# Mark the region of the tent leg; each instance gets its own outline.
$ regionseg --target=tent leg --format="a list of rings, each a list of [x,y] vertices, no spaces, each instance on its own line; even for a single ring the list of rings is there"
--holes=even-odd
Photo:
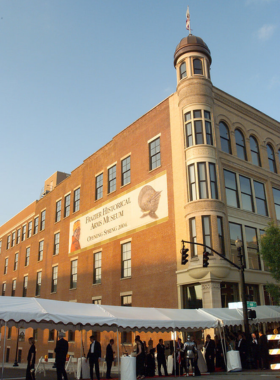
[[[176,355],[176,351],[175,342],[176,344],[175,339],[175,329],[173,332],[173,345],[174,361],[174,368],[175,378],[176,376],[176,358],[177,360]]]
[[[4,336],[4,343],[3,350],[2,365],[2,371],[1,380],[3,380],[4,372],[4,366],[5,354],[6,338],[6,323],[5,321]]]
[[[120,359],[119,344],[119,331],[117,327],[117,349],[118,365],[118,377],[120,380]]]

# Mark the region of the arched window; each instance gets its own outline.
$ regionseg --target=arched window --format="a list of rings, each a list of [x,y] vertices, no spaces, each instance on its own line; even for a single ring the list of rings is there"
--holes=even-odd
[[[180,80],[184,78],[184,76],[185,78],[187,74],[186,73],[186,64],[187,63],[183,62],[180,67]]]
[[[199,59],[195,59],[194,58],[193,63],[194,74],[201,74],[201,75],[203,74],[202,65],[202,61]]]
[[[219,125],[220,135],[221,147],[224,152],[231,154],[231,150],[230,139],[229,130],[227,126],[224,122],[220,122]]]
[[[257,166],[261,166],[261,164],[259,150],[258,144],[256,139],[252,136],[250,136],[250,146],[252,161],[253,164]]]
[[[276,167],[274,151],[271,145],[269,144],[267,144],[267,152],[269,164],[270,171],[274,172],[275,173],[277,172]]]
[[[237,156],[242,159],[245,160],[247,160],[246,150],[244,137],[241,131],[237,129],[235,131],[236,148],[237,152]]]

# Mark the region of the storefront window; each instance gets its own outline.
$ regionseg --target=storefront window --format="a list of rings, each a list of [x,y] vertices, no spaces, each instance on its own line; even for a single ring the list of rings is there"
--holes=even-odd
[[[183,308],[186,309],[192,309],[201,308],[203,307],[202,302],[202,289],[200,284],[194,284],[196,285],[183,286]]]
[[[240,301],[239,296],[238,284],[236,283],[230,283],[222,282],[221,285],[221,299],[222,307],[224,308],[228,308],[228,303],[232,302],[236,302]]]

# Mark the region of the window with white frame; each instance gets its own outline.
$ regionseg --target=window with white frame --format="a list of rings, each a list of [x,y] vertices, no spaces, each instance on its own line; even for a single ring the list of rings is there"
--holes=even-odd
[[[20,243],[21,233],[21,229],[18,229],[17,232],[17,236],[16,243],[19,244]]]
[[[122,270],[121,277],[124,278],[131,277],[131,242],[128,242],[121,245],[122,259]]]
[[[70,214],[70,205],[71,203],[70,198],[70,194],[69,194],[65,196],[64,199],[64,217],[68,217]]]
[[[7,274],[8,270],[8,258],[5,258],[4,265],[4,274]]]
[[[76,259],[71,261],[71,266],[70,283],[70,289],[76,289],[77,287],[77,270],[78,260]]]
[[[29,265],[30,255],[30,247],[28,247],[26,248],[25,261],[25,266],[28,266]]]
[[[11,296],[15,296],[16,286],[16,280],[15,278],[12,282],[12,289]]]
[[[152,170],[160,166],[161,164],[161,158],[160,141],[160,137],[157,138],[149,143],[149,169]]]
[[[32,222],[31,220],[28,224],[28,228],[27,237],[30,238],[32,234]]]
[[[41,218],[40,229],[41,231],[45,229],[45,222],[46,214],[46,210],[43,210],[41,213]]]
[[[127,157],[121,161],[121,172],[122,170],[121,185],[123,186],[129,183],[130,183],[130,157],[131,156]]]
[[[36,217],[34,220],[34,235],[38,233],[39,223],[39,217]]]
[[[11,248],[12,247],[15,245],[15,234],[16,234],[15,230],[12,234]]]
[[[44,240],[43,240],[39,242],[38,258],[38,261],[42,261],[43,259],[43,254],[44,244]]]
[[[196,243],[197,241],[196,224],[196,222],[195,217],[189,219],[190,233],[190,241]],[[197,245],[193,244],[190,245],[191,251],[191,255],[192,257],[197,256]]]
[[[103,197],[103,173],[102,173],[97,176],[96,177],[96,185],[95,200],[97,200]]]
[[[14,271],[18,269],[18,261],[19,253],[17,253],[19,252],[15,253],[14,262]]]
[[[108,193],[110,193],[116,190],[116,165],[114,165],[108,169]]]
[[[25,277],[24,275],[23,286],[23,295],[21,296],[26,297],[27,295],[28,279],[28,278],[27,274]]]
[[[38,296],[40,296],[41,289],[42,279],[42,273],[40,270],[38,273],[37,271],[36,286],[36,291],[35,295]]]
[[[73,208],[73,212],[76,212],[80,210],[80,188],[79,188],[75,190],[74,191],[74,199]]]
[[[51,292],[53,293],[57,292],[57,288],[58,272],[58,266],[53,266],[52,269],[52,275]]]
[[[98,252],[94,254],[94,270],[93,283],[96,284],[101,283],[101,276],[102,258],[102,252]]]
[[[58,200],[56,203],[56,209],[55,218],[55,222],[59,222],[61,219],[61,200]]]
[[[186,64],[184,61],[180,66],[180,80],[187,76],[186,69]]]
[[[54,250],[53,255],[57,255],[59,253],[60,237],[60,232],[59,232],[55,234],[54,237]]]
[[[26,238],[26,233],[27,227],[25,224],[22,228],[22,240],[23,242]]]
[[[203,238],[203,244],[206,245],[211,248],[212,247],[211,240],[211,221],[210,216],[202,216],[202,220]]]

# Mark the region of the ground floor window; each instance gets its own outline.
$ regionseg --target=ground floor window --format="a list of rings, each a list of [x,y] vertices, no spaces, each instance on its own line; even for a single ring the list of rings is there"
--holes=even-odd
[[[195,284],[193,285],[187,285],[183,286],[183,308],[186,309],[192,309],[201,308],[203,307],[202,302],[202,289],[201,284]]]
[[[223,308],[228,308],[228,304],[231,302],[236,302],[240,301],[238,285],[237,283],[226,282],[222,282],[221,285],[221,303]]]
[[[245,288],[246,300],[249,301],[253,301],[257,303],[257,305],[260,305],[260,301],[259,286],[257,285],[245,284]]]

